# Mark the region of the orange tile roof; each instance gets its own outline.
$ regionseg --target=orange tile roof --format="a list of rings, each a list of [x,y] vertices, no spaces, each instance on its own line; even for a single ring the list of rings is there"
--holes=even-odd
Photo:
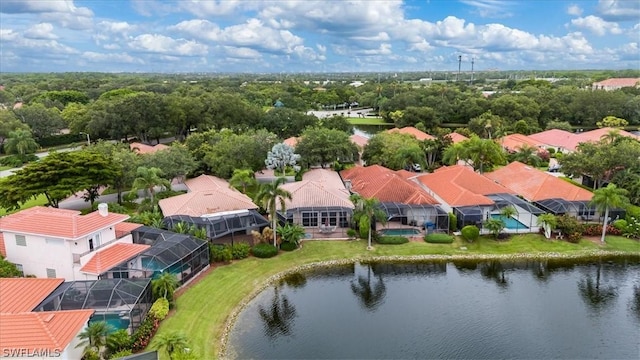
[[[593,83],[593,86],[602,87],[633,87],[638,86],[640,82],[640,78],[612,78],[601,81]]]
[[[140,154],[149,154],[154,153],[158,151],[169,149],[170,147],[166,145],[162,144],[157,144],[153,146],[136,142],[132,142],[134,143],[130,143],[130,149]]]
[[[404,127],[399,129],[397,128],[386,130],[386,132],[391,133],[397,133],[408,134],[413,136],[417,139],[421,141],[426,140],[433,140],[436,138],[414,127]]]
[[[142,224],[125,222],[123,222],[115,225],[115,232],[119,234],[125,234],[130,233],[134,230],[142,226]]]
[[[5,243],[4,239],[3,234],[4,233],[0,232],[0,255],[4,258],[6,258],[6,250]]]
[[[455,207],[481,205],[490,205],[495,203],[485,195],[505,193],[514,194],[514,192],[502,186],[475,172],[469,167],[461,165],[455,165],[437,169],[434,173],[430,173],[418,175],[415,180],[424,185],[449,205]]]
[[[18,349],[25,349],[43,351],[48,351],[52,354],[56,351],[61,353],[87,324],[95,310],[90,309],[86,310],[51,311],[43,312],[33,312],[14,314],[0,314],[0,353]]]
[[[400,170],[396,170],[395,173],[401,177],[405,179],[407,179],[417,176],[415,175],[419,175],[417,173],[402,169]]]
[[[150,245],[140,244],[117,243],[113,245],[95,252],[91,259],[79,270],[82,272],[95,275],[99,275],[107,271],[120,264],[133,258],[150,247]]]
[[[293,148],[297,145],[300,140],[300,138],[298,137],[289,137],[283,141],[283,143]]]
[[[544,144],[540,142],[530,138],[522,134],[515,133],[505,136],[499,139],[499,142],[503,148],[510,152],[515,152],[519,151],[522,147],[527,146],[535,148],[539,150],[539,152],[548,152],[543,148]]]
[[[285,205],[287,209],[292,209],[304,207],[323,206],[328,206],[350,208],[354,207],[349,198],[350,194],[342,182],[338,173],[332,170],[320,169],[313,169],[304,174],[302,181],[283,184],[281,188],[290,192],[292,196],[292,200],[285,200]]]
[[[158,203],[162,211],[164,216],[181,215],[187,215],[196,217],[217,212],[252,209],[257,209],[258,207],[248,196],[229,186],[228,182],[222,179],[208,175],[202,175],[184,182],[190,192],[180,195],[160,200]]]
[[[82,216],[79,211],[37,206],[0,218],[0,232],[11,232],[69,239],[76,239],[84,237],[99,230],[115,225],[124,221],[130,217],[127,215],[108,212],[107,216],[100,215],[98,210]]]
[[[33,310],[38,305],[59,286],[64,282],[64,279],[58,278],[0,278],[0,313],[13,313],[28,312]]]
[[[448,136],[451,138],[452,143],[458,143],[469,139],[469,138],[456,132],[454,132],[447,135]]]
[[[418,205],[434,205],[439,203],[415,183],[408,180],[396,172],[387,168],[377,165],[364,167],[358,166],[345,170],[340,173],[343,179],[351,181],[351,191],[357,193],[366,198],[375,198],[382,202],[388,202]],[[415,177],[417,173],[408,173]]]
[[[640,140],[640,136],[633,134],[622,129],[616,129],[608,127],[604,127],[606,128],[601,128],[576,134],[577,140],[578,143],[587,142],[596,142],[600,141],[603,137],[607,135],[612,131],[617,131],[620,136],[628,137],[633,139]]]
[[[350,138],[351,142],[362,148],[368,144],[369,139],[361,135],[355,134],[353,135],[351,135]]]
[[[534,134],[529,135],[528,137],[533,140],[539,142],[543,144],[562,148],[573,151],[578,143],[578,139],[576,138],[576,134],[564,130],[556,129],[551,129],[545,131]]]
[[[487,177],[510,189],[530,201],[538,201],[548,199],[558,198],[570,201],[589,201],[593,198],[593,193],[556,177],[545,172],[530,167],[525,164],[518,162],[513,162],[508,165],[489,173],[483,174]]]

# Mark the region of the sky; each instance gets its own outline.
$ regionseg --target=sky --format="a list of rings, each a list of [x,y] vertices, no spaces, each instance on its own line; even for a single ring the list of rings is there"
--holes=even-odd
[[[0,72],[75,72],[242,73],[353,72],[457,71],[460,56],[462,70],[495,70],[640,69],[640,0],[548,0],[526,1],[504,0],[367,0],[361,1],[315,0],[183,0],[177,1],[139,0],[0,0]]]

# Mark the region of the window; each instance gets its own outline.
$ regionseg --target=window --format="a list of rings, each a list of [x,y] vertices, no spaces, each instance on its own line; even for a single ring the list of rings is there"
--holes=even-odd
[[[302,225],[306,227],[313,227],[318,226],[318,213],[316,212],[302,212]]]
[[[47,268],[46,270],[47,278],[56,278],[56,270],[54,269]]]
[[[94,243],[93,238],[90,238],[88,241],[89,247],[89,251],[93,251],[94,249]]]
[[[336,226],[338,222],[337,213],[338,212],[322,212],[321,215],[322,219],[321,224],[331,226]]]
[[[23,235],[15,235],[16,245],[19,246],[27,246],[26,241],[26,237]]]

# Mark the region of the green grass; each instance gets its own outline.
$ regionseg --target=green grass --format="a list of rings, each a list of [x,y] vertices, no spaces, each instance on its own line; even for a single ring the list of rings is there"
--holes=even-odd
[[[5,214],[16,212],[25,209],[30,208],[35,206],[39,206],[47,204],[48,202],[45,195],[44,194],[40,194],[35,198],[33,198],[29,200],[20,206],[20,208],[16,210],[7,211],[6,209],[0,208],[0,216],[7,215]]]
[[[472,244],[458,238],[451,244],[430,244],[423,242],[412,242],[400,245],[384,245],[376,244],[373,251],[366,251],[366,241],[306,241],[301,249],[291,252],[280,253],[277,257],[266,259],[249,258],[216,268],[212,272],[195,284],[176,300],[177,312],[162,322],[158,333],[177,331],[184,332],[190,340],[191,347],[198,356],[205,359],[218,358],[224,329],[228,318],[239,305],[266,284],[269,278],[288,269],[307,264],[331,260],[350,259],[364,260],[382,256],[445,255],[478,255],[537,254],[554,253],[589,256],[595,250],[634,252],[640,255],[640,242],[621,237],[608,237],[609,242],[602,246],[586,240],[576,244],[555,240],[547,240],[538,234],[516,235],[506,241],[498,242],[486,237],[482,237]],[[466,246],[466,250],[459,249]]]
[[[388,123],[382,118],[366,117],[368,118],[348,118],[349,123],[353,125],[379,125],[394,126],[394,124],[392,123]]]
[[[13,168],[10,166],[0,166],[0,171],[2,171],[7,170]]]

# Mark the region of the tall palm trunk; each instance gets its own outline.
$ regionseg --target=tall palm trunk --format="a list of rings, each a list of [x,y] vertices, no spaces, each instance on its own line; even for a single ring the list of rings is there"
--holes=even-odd
[[[609,213],[609,207],[606,207],[605,210],[603,226],[602,231],[601,239],[601,243],[605,243],[605,236],[607,228],[608,217]]]

